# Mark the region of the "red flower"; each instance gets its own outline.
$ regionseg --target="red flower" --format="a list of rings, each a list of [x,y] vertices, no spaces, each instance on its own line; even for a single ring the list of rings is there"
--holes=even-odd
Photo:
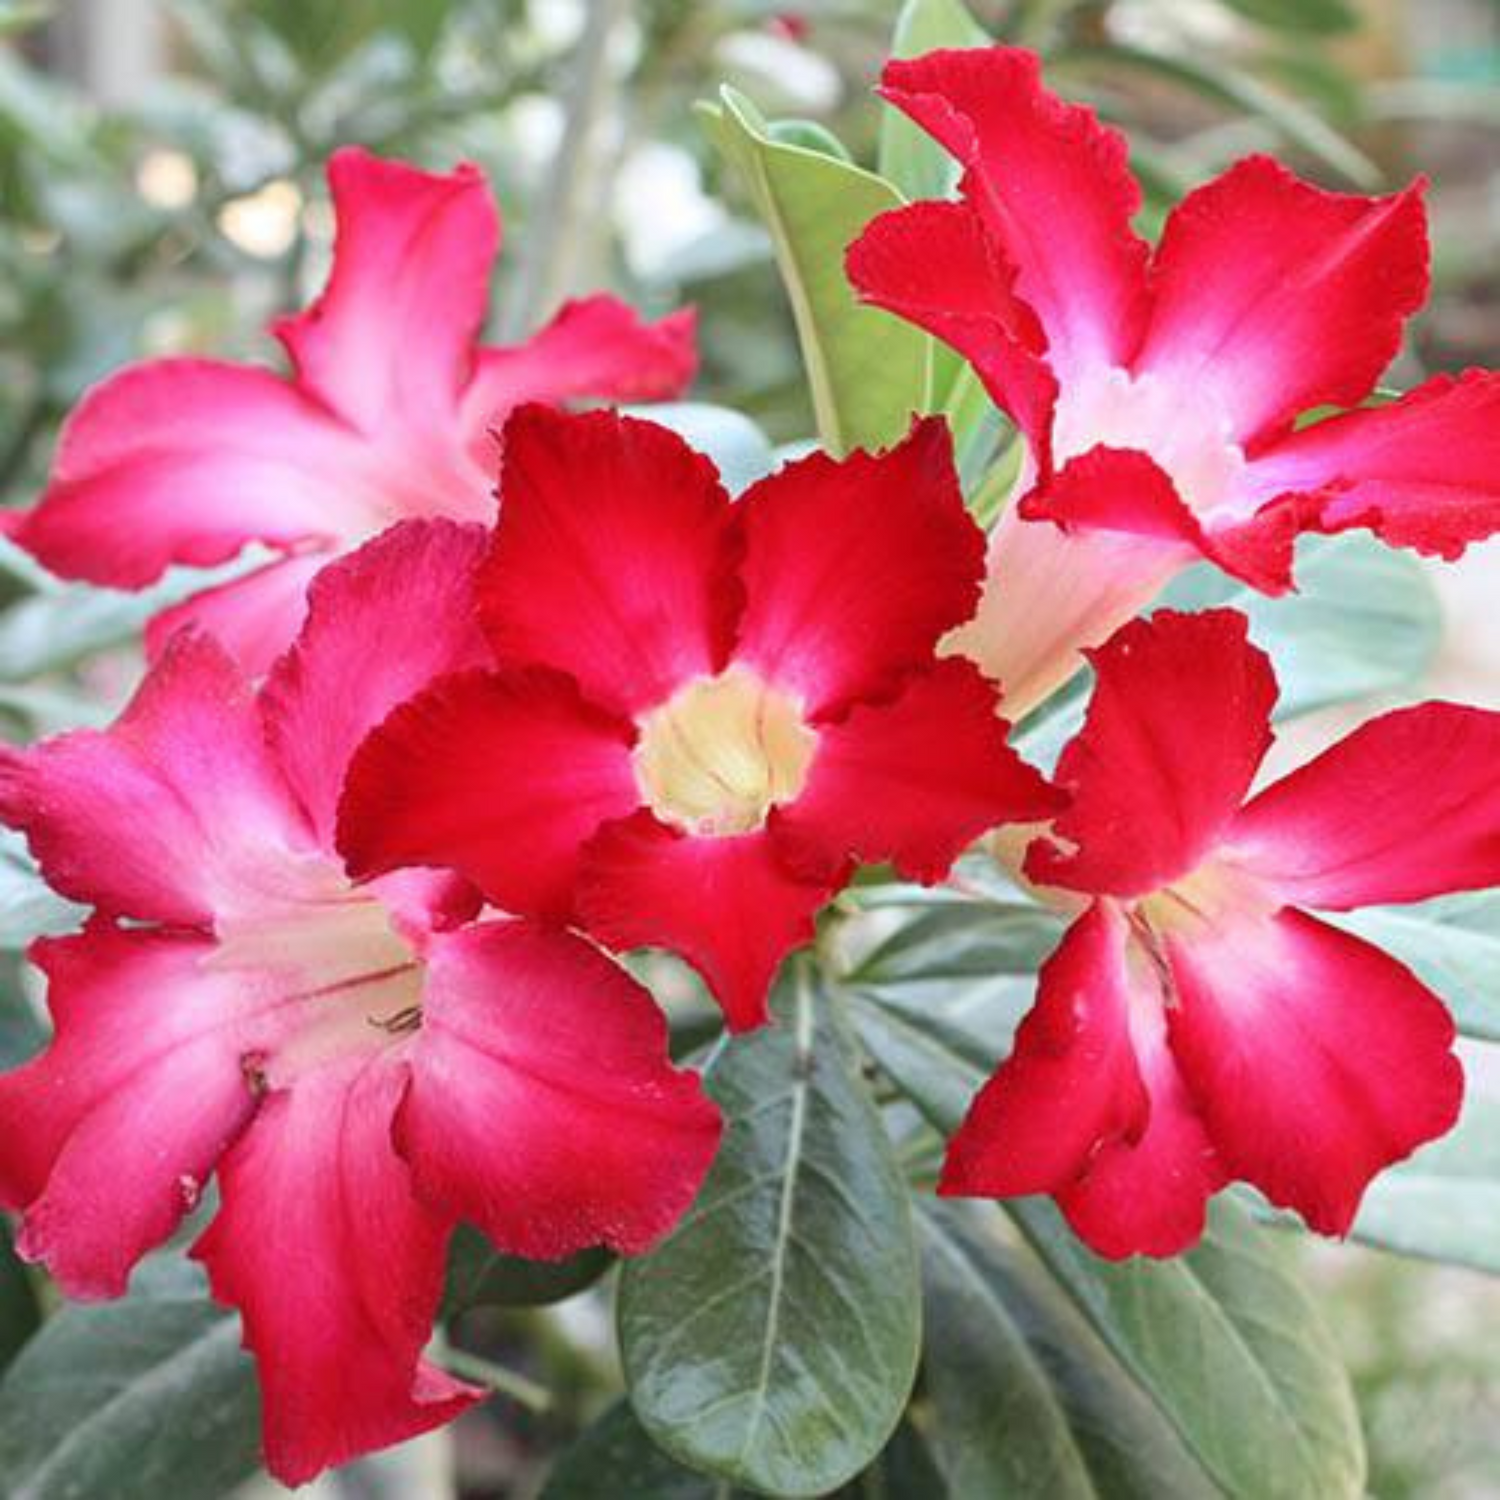
[[[1037,1003],[1018,1031],[1014,1052],[979,1095],[949,1149],[941,1191],[985,1197],[1051,1193],[1081,1236],[1104,1255],[1173,1254],[1199,1238],[1207,1198],[1232,1178],[1246,1180],[1326,1234],[1347,1232],[1371,1176],[1453,1125],[1463,1088],[1448,1010],[1400,962],[1301,909],[1343,910],[1495,885],[1500,878],[1500,714],[1435,702],[1381,716],[1241,806],[1268,746],[1275,679],[1266,656],[1247,642],[1243,615],[1218,611],[1133,622],[1090,656],[1099,675],[1087,723],[1060,760],[1057,779],[1074,797],[1049,839],[1031,844],[1027,876],[1092,899],[1041,973]]]
[[[783,955],[811,936],[813,915],[846,879],[851,860],[891,860],[912,878],[938,880],[967,842],[1002,820],[1044,818],[1055,805],[1050,789],[1008,749],[993,690],[966,661],[934,659],[935,640],[972,611],[982,568],[982,538],[963,510],[944,425],[929,420],[884,456],[812,457],[787,466],[732,505],[711,464],[664,428],[602,412],[574,416],[528,406],[505,429],[501,516],[479,583],[481,618],[500,670],[452,675],[398,710],[356,754],[340,816],[340,845],[358,877],[423,863],[456,869],[505,909],[579,922],[608,945],[671,947],[702,971],[735,1029],[763,1022],[767,987]]]
[[[0,1205],[25,1211],[18,1246],[78,1298],[118,1296],[139,1256],[170,1236],[217,1172],[220,1209],[192,1252],[206,1264],[216,1297],[240,1309],[262,1381],[267,1464],[293,1484],[332,1464],[445,1422],[480,1395],[422,1359],[441,1289],[446,1242],[456,1217],[476,1222],[504,1250],[552,1258],[596,1242],[638,1252],[666,1231],[691,1201],[716,1147],[720,1125],[695,1076],[669,1066],[664,1023],[648,994],[580,938],[497,915],[474,921],[478,897],[451,876],[417,872],[353,889],[331,848],[332,818],[348,753],[370,726],[432,674],[481,657],[468,586],[484,540],[480,527],[409,521],[324,572],[313,586],[307,624],[258,697],[211,638],[187,631],[170,641],[130,707],[109,731],[69,734],[0,759],[0,817],[25,831],[53,886],[96,910],[81,934],[38,943],[33,956],[48,976],[57,1036],[42,1056],[0,1079]]]
[[[1420,184],[1387,199],[1331,194],[1302,181],[1268,157],[1251,157],[1188,196],[1173,212],[1155,252],[1131,230],[1141,193],[1128,171],[1125,138],[1043,89],[1034,55],[997,46],[889,63],[882,92],[963,162],[962,201],[917,203],[876,218],[848,252],[849,275],[866,298],[926,328],[965,355],[1029,442],[1027,472],[992,541],[989,586],[963,647],[1002,684],[1015,714],[1030,708],[1078,665],[1077,649],[1104,640],[1184,565],[1203,556],[1270,593],[1289,588],[1295,534],[1367,526],[1389,542],[1451,557],[1500,527],[1500,379],[1491,371],[1438,377],[1386,408],[1348,413],[1294,432],[1296,418],[1315,407],[1361,403],[1397,350],[1404,319],[1425,300],[1428,249]]]
[[[595,397],[636,401],[677,394],[694,373],[693,314],[684,311],[650,326],[614,297],[601,295],[570,303],[527,344],[501,348],[478,346],[500,226],[483,174],[469,166],[436,176],[347,147],[332,156],[327,171],[339,227],[333,267],[325,292],[308,311],[273,326],[294,367],[291,380],[262,367],[199,359],[166,359],[131,366],[90,392],[67,422],[43,500],[12,531],[18,543],[62,576],[133,590],[152,582],[171,564],[218,565],[258,541],[283,557],[158,618],[149,639],[154,653],[186,621],[207,627],[257,676],[291,640],[302,617],[306,584],[324,563],[404,517],[432,515],[487,522],[492,514],[495,432],[508,409],[522,401]]]

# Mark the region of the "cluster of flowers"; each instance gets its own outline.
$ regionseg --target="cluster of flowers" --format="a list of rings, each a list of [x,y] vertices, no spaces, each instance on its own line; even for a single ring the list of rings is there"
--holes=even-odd
[[[435,176],[346,150],[329,167],[339,232],[330,284],[310,311],[277,327],[294,375],[189,359],[134,366],[93,392],[65,429],[51,486],[11,534],[57,573],[133,589],[174,563],[217,564],[260,542],[275,559],[163,615],[149,633],[149,675],[117,723],[0,755],[0,818],[24,832],[51,885],[92,910],[81,932],[36,944],[57,1031],[44,1054],[0,1080],[0,1202],[25,1215],[18,1245],[78,1298],[120,1295],[136,1260],[173,1233],[215,1176],[218,1210],[193,1249],[260,1361],[268,1463],[287,1481],[446,1421],[480,1394],[424,1360],[453,1225],[469,1220],[510,1253],[553,1258],[595,1243],[637,1253],[667,1233],[696,1195],[722,1126],[695,1073],[672,1065],[658,1008],[606,951],[659,945],[697,967],[736,1032],[763,1024],[773,974],[860,862],[933,883],[988,830],[1020,825],[1027,879],[1077,917],[1041,975],[1035,1008],[949,1149],[942,1191],[987,1196],[1048,1192],[1100,1252],[1171,1254],[1198,1238],[1210,1194],[1243,1178],[1323,1231],[1345,1232],[1371,1175],[1453,1124],[1462,1086],[1447,1009],[1391,957],[1309,914],[1500,883],[1500,715],[1438,703],[1386,715],[1246,802],[1269,741],[1275,676],[1233,611],[1132,619],[1175,571],[1204,556],[1264,590],[1287,589],[1297,532],[1366,526],[1393,543],[1449,554],[1500,527],[1500,382],[1478,372],[1297,430],[1298,414],[1366,398],[1426,286],[1422,200],[1334,196],[1255,158],[1187,197],[1153,254],[1129,226],[1138,201],[1120,138],[1042,89],[1033,57],[997,47],[891,64],[884,92],[961,159],[961,197],[886,214],[849,250],[860,292],[965,354],[1028,440],[1027,469],[989,547],[965,511],[943,422],[923,419],[888,453],[795,461],[731,501],[711,464],[662,426],[558,403],[674,395],[693,373],[691,320],[646,324],[606,296],[575,303],[521,348],[477,348],[498,222],[477,172]],[[1089,717],[1048,782],[1007,746],[1008,725],[1081,664],[1096,672]]]

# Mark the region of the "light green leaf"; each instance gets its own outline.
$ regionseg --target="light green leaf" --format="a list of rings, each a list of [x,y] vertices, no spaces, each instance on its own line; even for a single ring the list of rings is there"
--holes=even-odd
[[[540,1306],[564,1300],[598,1281],[613,1263],[613,1256],[602,1248],[590,1248],[556,1261],[538,1261],[504,1253],[496,1249],[477,1229],[462,1223],[450,1243],[444,1304],[449,1314],[477,1305]]]
[[[900,195],[882,179],[847,162],[769,137],[767,126],[748,99],[726,86],[719,105],[701,109],[718,149],[740,174],[769,233],[797,328],[820,440],[834,453],[887,446],[905,434],[913,413],[926,408],[930,341],[920,331],[884,312],[859,304],[844,274],[844,250],[874,215],[900,205]]]
[[[1225,4],[1250,20],[1271,29],[1297,33],[1310,33],[1316,35],[1333,35],[1352,30],[1359,24],[1358,14],[1346,0],[1224,0]]]
[[[1363,937],[1406,963],[1447,1002],[1461,1031],[1473,1036],[1500,1042],[1500,892],[1490,891],[1443,897],[1411,906],[1381,907],[1328,915],[1328,920]]]
[[[910,200],[947,197],[953,192],[959,177],[959,166],[949,153],[897,109],[888,105],[881,114],[878,160],[879,173]],[[911,58],[939,48],[967,48],[985,46],[992,40],[959,0],[906,0],[898,17],[891,45],[892,58]]]
[[[783,1496],[821,1495],[861,1471],[882,1449],[906,1403],[917,1361],[920,1312],[916,1247],[906,1187],[877,1112],[860,1085],[828,1000],[799,973],[783,988],[781,1023],[734,1041],[711,1073],[710,1090],[724,1110],[729,1131],[696,1206],[662,1248],[622,1268],[617,1309],[623,1358],[635,1411],[652,1437],[675,1458],[731,1482]]]
[[[86,909],[56,894],[45,882],[21,835],[9,829],[0,829],[0,951],[18,951],[26,949],[35,938],[79,929],[86,915]]]
[[[114,1303],[68,1306],[51,1319],[11,1365],[0,1388],[0,1464],[7,1500],[69,1500],[97,1496],[120,1500],[218,1500],[258,1467],[258,1396],[250,1360],[239,1347],[239,1320],[209,1301],[200,1268],[176,1256],[162,1255],[147,1261],[137,1273],[130,1296]]]

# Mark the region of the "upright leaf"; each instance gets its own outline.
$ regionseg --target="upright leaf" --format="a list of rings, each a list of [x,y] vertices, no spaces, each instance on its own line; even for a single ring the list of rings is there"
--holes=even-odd
[[[703,115],[720,152],[738,171],[770,236],[796,324],[819,436],[825,446],[839,455],[857,447],[881,448],[899,439],[927,400],[929,340],[920,331],[884,312],[859,303],[844,274],[844,250],[872,217],[901,203],[900,195],[879,177],[832,156],[771,138],[765,123],[748,99],[726,86],[718,106],[704,106]]]
[[[7,1500],[70,1500],[101,1495],[113,1500],[218,1500],[257,1468],[259,1443],[258,1395],[249,1358],[241,1351],[239,1321],[209,1301],[200,1268],[175,1255],[160,1255],[142,1265],[129,1296],[117,1302],[66,1307],[47,1323],[10,1367],[0,1385],[0,1468]]]
[[[783,1496],[824,1495],[869,1464],[894,1429],[910,1390],[918,1353],[920,1310],[916,1249],[907,1191],[878,1114],[855,1075],[854,1064],[827,1000],[800,979],[782,991],[783,1021],[731,1044],[711,1076],[710,1087],[730,1127],[696,1207],[662,1248],[623,1267],[617,1306],[623,1357],[635,1410],[652,1438],[681,1461],[735,1483]]]

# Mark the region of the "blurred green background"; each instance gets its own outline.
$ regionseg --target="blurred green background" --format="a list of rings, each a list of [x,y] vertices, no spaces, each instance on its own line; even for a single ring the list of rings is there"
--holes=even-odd
[[[872,162],[881,111],[871,92],[899,10],[895,0],[780,5],[749,0],[385,0],[0,0],[0,502],[27,504],[44,478],[58,423],[86,386],[129,359],[185,351],[273,361],[263,325],[312,295],[325,273],[332,231],[321,165],[334,146],[355,141],[438,168],[469,158],[488,170],[507,224],[493,312],[495,337],[524,336],[571,294],[610,285],[653,314],[687,301],[700,307],[703,365],[695,397],[747,410],[780,442],[806,437],[812,426],[793,334],[765,237],[700,129],[691,106],[731,81],[773,118],[817,121],[858,161]],[[1495,362],[1500,326],[1500,5],[1488,0],[977,0],[969,8],[988,31],[1046,53],[1054,85],[1129,128],[1151,228],[1179,194],[1248,150],[1273,149],[1328,187],[1380,191],[1426,171],[1433,180],[1435,294],[1392,380],[1405,387],[1434,370]],[[1370,1429],[1372,1493],[1382,1500],[1462,1500],[1500,1495],[1500,1309],[1493,1282],[1350,1250],[1308,1252],[1356,1374]],[[569,1393],[563,1409],[541,1419],[492,1402],[424,1456],[325,1482],[330,1493],[446,1494],[450,1465],[465,1497],[530,1496],[552,1452],[611,1390],[607,1319],[587,1297],[550,1311],[482,1312],[466,1336]],[[140,601],[56,588],[8,552],[0,559],[0,711],[7,734],[26,737],[109,715],[134,682]],[[1500,567],[1492,546],[1467,570],[1470,622],[1454,687],[1500,702],[1493,600]]]

